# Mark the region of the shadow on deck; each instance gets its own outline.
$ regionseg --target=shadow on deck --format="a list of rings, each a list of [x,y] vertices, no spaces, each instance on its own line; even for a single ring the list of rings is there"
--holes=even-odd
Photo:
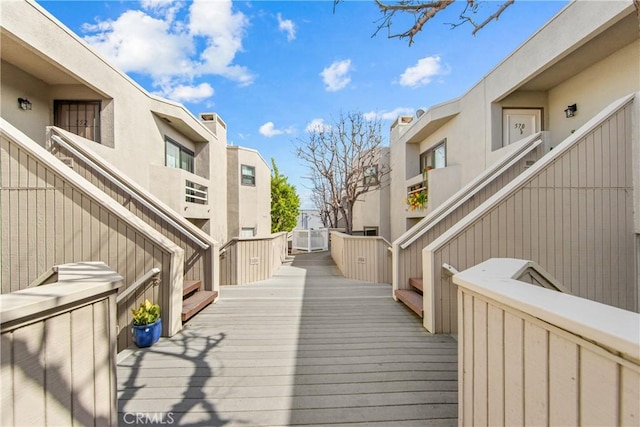
[[[118,393],[121,425],[156,424],[216,426],[249,425],[391,425],[457,425],[457,343],[449,336],[427,334],[421,326],[421,320],[391,298],[389,285],[356,281],[343,278],[327,252],[296,255],[292,263],[284,265],[273,278],[265,281],[222,289],[220,301],[192,319],[181,333],[170,339],[163,339],[151,349],[136,350],[118,365]]]

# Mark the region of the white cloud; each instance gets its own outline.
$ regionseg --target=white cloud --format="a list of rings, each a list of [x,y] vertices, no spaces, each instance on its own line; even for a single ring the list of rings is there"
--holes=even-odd
[[[191,3],[189,29],[192,36],[203,36],[206,41],[206,47],[200,56],[201,62],[198,71],[202,73],[219,74],[237,81],[242,85],[247,85],[252,83],[255,77],[244,66],[232,65],[236,53],[242,50],[242,38],[249,23],[245,15],[240,12],[233,12],[231,0],[215,1],[198,0]]]
[[[395,120],[398,116],[407,115],[413,115],[414,109],[407,107],[398,107],[393,110],[389,111],[371,111],[363,114],[364,120],[373,120],[377,119],[384,120]]]
[[[278,12],[277,18],[279,26],[279,30],[287,33],[287,40],[290,41],[294,40],[296,37],[296,29],[295,25],[292,20],[286,19],[282,19],[282,15]]]
[[[165,76],[191,74],[191,69],[188,56],[194,50],[188,35],[171,31],[170,22],[152,17],[139,10],[129,10],[122,14],[117,20],[100,22],[96,25],[85,25],[84,29],[88,31],[97,31],[97,34],[85,37],[86,41],[92,45],[125,72],[135,72],[149,75],[155,79]]]
[[[259,129],[259,133],[266,137],[272,137],[283,134],[290,134],[294,133],[294,129],[291,127],[284,129],[277,129],[272,121],[270,121],[263,124]]]
[[[127,10],[115,20],[102,21],[95,24],[85,24],[83,28],[87,34],[85,40],[106,56],[112,62],[124,71],[144,74],[151,77],[154,85],[160,88],[162,93],[168,95],[174,93],[184,98],[206,99],[195,95],[208,93],[213,94],[213,87],[193,86],[193,80],[204,75],[220,75],[235,81],[244,86],[251,84],[256,77],[245,67],[234,63],[236,54],[242,50],[242,39],[249,21],[242,13],[233,11],[231,0],[217,1],[195,0],[190,4],[186,16],[181,20],[176,18],[178,11],[184,8],[184,2],[173,2],[166,0],[142,0],[142,10]],[[199,55],[196,48],[200,45],[206,46]]]
[[[415,87],[413,88],[428,84],[432,81],[433,77],[446,74],[448,72],[448,68],[441,65],[441,58],[436,55],[434,56],[429,56],[418,60],[417,64],[411,67],[408,67],[400,77],[400,85],[404,86]]]
[[[306,132],[325,132],[330,130],[331,126],[325,123],[324,119],[320,118],[315,118],[309,122],[305,128]]]
[[[350,59],[333,62],[329,67],[326,67],[320,74],[322,77],[327,91],[331,92],[338,91],[346,87],[350,83],[351,79],[349,73],[351,70],[351,63]]]
[[[167,20],[171,22],[175,17],[179,10],[183,8],[184,4],[182,1],[166,0],[141,0],[140,2],[143,9],[147,10],[157,15],[163,16]]]
[[[182,85],[178,85],[171,88],[169,93],[163,93],[164,96],[171,99],[182,102],[199,102],[211,97],[214,93],[213,87],[207,83],[202,83],[196,86]]]

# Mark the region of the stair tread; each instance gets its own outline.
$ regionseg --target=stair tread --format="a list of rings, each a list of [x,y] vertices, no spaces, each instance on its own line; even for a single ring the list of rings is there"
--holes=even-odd
[[[199,280],[183,280],[183,297],[197,290],[201,287],[201,281]]]
[[[423,317],[423,297],[421,294],[410,289],[406,289],[402,290],[396,290],[394,295],[413,311],[421,317]]]
[[[417,289],[421,291],[422,293],[423,289],[423,282],[422,277],[416,277],[412,278],[409,278],[409,283],[412,287]]]
[[[212,302],[218,296],[218,292],[212,291],[199,291],[194,293],[189,297],[183,300],[182,311],[182,320],[183,322],[187,320],[192,317],[206,306]]]

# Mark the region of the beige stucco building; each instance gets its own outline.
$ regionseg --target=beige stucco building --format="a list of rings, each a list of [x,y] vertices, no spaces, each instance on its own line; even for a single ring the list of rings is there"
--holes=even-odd
[[[271,173],[268,164],[256,150],[235,146],[228,146],[226,154],[227,162],[227,196],[228,230],[230,235],[240,237],[266,236],[271,234],[270,197]]]
[[[352,230],[354,234],[369,236],[381,236],[388,240],[390,239],[390,206],[389,202],[390,198],[390,151],[388,147],[379,147],[376,151],[376,158],[371,167],[371,173],[363,178],[373,180],[377,183],[378,187],[363,194],[354,205],[353,222]]]
[[[418,111],[417,117],[400,117],[391,128],[391,236],[393,240],[393,294],[424,318],[424,328],[437,333],[457,333],[457,289],[450,277],[491,258],[520,258],[536,262],[562,285],[563,292],[627,310],[640,310],[639,250],[640,246],[640,146],[638,96],[640,89],[640,44],[636,9],[631,1],[575,1],[570,3],[461,97]],[[416,187],[429,187],[427,208],[410,211],[404,201]]]
[[[163,334],[170,336],[181,330],[182,323],[219,296],[219,284],[229,282],[221,267],[220,247],[236,239],[244,226],[270,239],[270,175],[268,166],[256,151],[231,146],[228,166],[227,125],[216,113],[201,113],[198,118],[179,103],[150,94],[42,8],[33,0],[3,2],[1,9],[0,134],[0,188],[2,229],[0,282],[3,294],[39,285],[59,265],[87,260],[104,262],[122,277],[125,299],[117,304],[117,347],[122,350],[132,343],[126,327],[131,323],[131,309],[146,298],[160,304],[163,315]],[[226,272],[240,270],[250,263],[249,255],[224,259]],[[240,184],[241,164],[255,167],[255,185],[249,187]],[[279,264],[271,262],[257,273],[247,267],[254,281],[273,272]]]
[[[547,131],[545,152],[556,146],[615,99],[640,89],[640,66],[637,16],[630,1],[575,1],[567,6],[470,89],[460,97],[431,107],[414,118],[402,117],[395,122],[390,135],[392,175],[391,196],[391,236],[394,240],[486,169],[513,151],[515,142],[539,131]],[[410,211],[404,202],[411,187],[422,181],[422,171],[428,166],[434,168],[428,172],[429,200],[427,209]],[[568,115],[565,111],[575,107],[576,111]]]
[[[44,147],[47,126],[57,126],[80,136],[84,146],[202,230],[221,243],[237,236],[243,224],[262,229],[270,211],[269,201],[268,168],[257,153],[245,155],[254,158],[249,163],[258,165],[259,183],[267,182],[266,186],[254,187],[255,196],[247,197],[253,205],[239,210],[242,219],[227,218],[228,195],[241,194],[245,189],[237,178],[231,182],[236,188],[227,185],[228,176],[235,174],[227,171],[227,125],[216,113],[202,113],[198,119],[182,105],[150,94],[109,62],[34,2],[16,1],[3,4],[2,17],[2,48],[1,103],[2,117]],[[238,199],[232,197],[229,201],[231,214],[238,211]],[[29,109],[21,109],[19,99],[28,100]],[[235,224],[232,230],[227,229],[230,224]],[[252,150],[239,150],[248,153]]]

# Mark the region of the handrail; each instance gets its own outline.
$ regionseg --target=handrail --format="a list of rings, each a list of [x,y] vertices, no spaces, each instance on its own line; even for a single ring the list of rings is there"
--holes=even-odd
[[[140,278],[134,282],[131,286],[127,287],[122,293],[117,296],[116,301],[117,304],[126,299],[133,293],[143,284],[151,280],[155,276],[159,274],[161,270],[157,267],[151,269]]]
[[[146,207],[165,221],[177,229],[200,247],[203,249],[207,249],[211,246],[198,238],[192,233],[165,214],[135,192],[130,189],[127,184],[122,182],[111,174],[106,172],[103,168],[74,147],[69,143],[57,135],[51,135],[50,139],[70,151],[100,173],[107,179],[123,191]]]
[[[239,242],[243,241],[260,240],[264,240],[273,239],[279,235],[283,234],[288,232],[278,232],[276,233],[272,233],[268,235],[255,236],[249,237],[233,237],[224,244],[219,248],[219,253],[221,257],[228,247]]]
[[[46,284],[47,280],[54,276],[58,273],[58,266],[54,265],[41,274],[41,275],[29,284],[28,288],[40,286]]]
[[[476,178],[453,195],[442,205],[437,208],[412,228],[406,232],[395,241],[401,249],[405,249],[409,246],[440,221],[472,197],[479,191],[491,182],[493,177],[498,176],[518,162],[536,148],[542,144],[541,132],[538,132],[522,143],[522,147],[512,153],[496,165],[487,169]]]

